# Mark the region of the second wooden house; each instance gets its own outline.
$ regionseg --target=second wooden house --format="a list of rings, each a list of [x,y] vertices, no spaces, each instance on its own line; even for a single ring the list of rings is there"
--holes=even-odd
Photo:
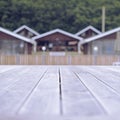
[[[40,35],[33,38],[33,40],[37,42],[37,51],[42,51],[42,47],[45,47],[47,51],[80,51],[80,49],[79,45],[82,39],[82,38],[68,32],[64,31],[60,29],[55,29]]]

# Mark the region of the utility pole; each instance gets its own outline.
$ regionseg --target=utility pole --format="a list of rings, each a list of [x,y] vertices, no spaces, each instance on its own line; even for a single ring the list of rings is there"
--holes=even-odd
[[[106,9],[105,11],[105,6],[103,6],[102,9],[102,32],[105,32],[105,17],[106,15],[105,16],[106,12],[105,14]]]

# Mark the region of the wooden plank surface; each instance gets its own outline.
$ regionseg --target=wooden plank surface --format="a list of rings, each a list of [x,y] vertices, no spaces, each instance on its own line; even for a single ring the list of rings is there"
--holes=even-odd
[[[60,106],[59,102],[60,104],[59,87],[59,72],[57,67],[48,67],[48,69],[36,87],[33,91],[29,98],[27,100],[24,105],[19,111],[20,114],[38,114],[47,115],[45,114],[50,115],[60,115]]]
[[[91,68],[84,68],[81,70],[79,69],[78,75],[83,83],[86,85],[89,90],[91,90],[91,91],[96,97],[106,110],[107,113],[110,114],[115,113],[120,110],[120,95],[118,91],[120,90],[119,84],[120,82],[120,78],[119,78],[115,76],[111,73],[110,73],[104,69],[98,68],[97,66],[97,69],[95,68],[91,70]]]
[[[4,66],[6,65],[1,65],[0,68],[0,73],[2,73],[13,69],[23,67],[21,66],[9,66],[11,65]]]
[[[105,114],[105,110],[104,109],[98,102],[95,98],[87,88],[80,80],[72,71],[72,67],[71,69],[65,67],[61,67],[61,74],[62,88],[62,92],[63,108],[63,113],[66,115],[76,115],[83,116],[98,115]]]
[[[7,84],[7,87],[3,87],[0,92],[0,114],[15,114],[21,106],[28,96],[29,98],[29,96],[36,85],[40,79],[41,77],[44,73],[46,69],[47,68],[41,67],[29,67],[29,71],[26,71],[27,68],[20,69],[15,72],[14,70],[9,71],[7,74],[8,75],[7,78],[11,77],[10,78],[10,80],[5,80],[3,76],[2,80],[0,81],[0,85],[1,83],[2,85],[4,84],[2,83]],[[21,72],[23,73],[23,75],[19,75],[20,71]],[[16,76],[13,76],[16,75],[18,75],[17,79]],[[13,74],[12,76],[11,73],[12,71],[13,73]],[[10,83],[12,82],[10,81],[16,81],[14,82]],[[4,81],[8,81],[5,83],[4,82]],[[25,72],[24,74],[23,72],[24,70]]]
[[[30,119],[28,120],[40,119],[44,120],[49,119],[54,120],[58,119],[59,120],[65,120],[67,119],[72,120],[76,119],[77,120],[80,118],[84,120],[97,120],[95,119],[104,120],[119,120],[120,108],[120,67],[112,66],[0,66],[0,119],[4,120],[9,119],[15,120],[18,119],[23,120]]]

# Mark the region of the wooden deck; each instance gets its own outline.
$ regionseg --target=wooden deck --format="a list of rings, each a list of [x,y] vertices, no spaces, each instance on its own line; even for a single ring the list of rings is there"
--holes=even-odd
[[[0,66],[0,120],[58,120],[102,120],[120,120],[120,67],[116,66],[76,66]]]

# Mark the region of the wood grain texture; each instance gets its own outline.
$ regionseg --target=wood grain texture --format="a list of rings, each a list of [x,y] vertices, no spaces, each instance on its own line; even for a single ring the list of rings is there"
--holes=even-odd
[[[80,118],[84,120],[97,120],[95,119],[102,120],[100,119],[107,120],[115,120],[113,119],[119,120],[120,106],[120,67],[112,66],[54,66],[0,66],[0,119],[5,120],[10,119],[14,120],[18,119],[23,120],[27,119],[31,120],[38,119],[48,120],[46,119],[56,120],[56,119],[60,120],[64,120],[68,119],[72,120],[76,119],[77,120]]]

